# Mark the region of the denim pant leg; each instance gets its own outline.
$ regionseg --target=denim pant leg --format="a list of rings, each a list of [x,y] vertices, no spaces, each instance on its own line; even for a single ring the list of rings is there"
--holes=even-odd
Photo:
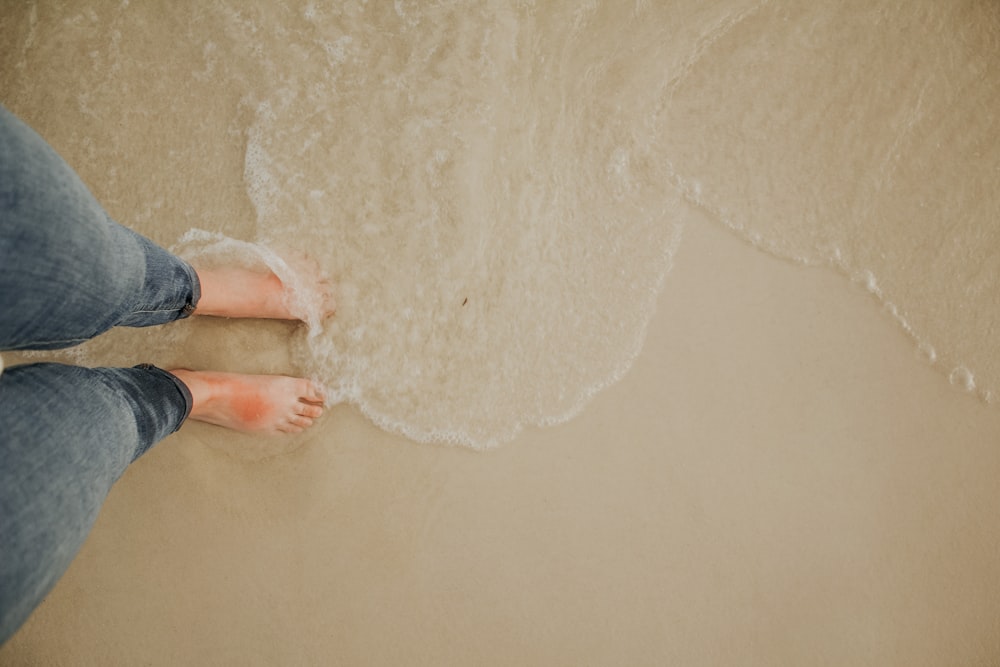
[[[75,173],[42,138],[0,106],[0,350],[64,348],[87,340],[115,326],[150,326],[186,317],[192,312],[200,296],[200,285],[193,267],[147,239],[112,221]]]
[[[0,644],[13,634],[58,581],[82,545],[113,483],[138,456],[179,427],[189,411],[190,395],[186,387],[171,374],[148,366],[128,369],[88,368],[45,363],[11,367],[0,376],[0,557]]]
[[[112,484],[135,458],[179,427],[192,409],[190,392],[175,376],[149,366],[130,369],[88,369],[56,364],[33,364],[5,369],[0,375],[0,643],[12,635],[56,582],[82,544]],[[193,268],[148,240],[112,221],[69,166],[38,135],[0,106],[0,350],[62,348],[87,340],[114,326],[150,326],[188,316],[200,297],[200,286]]]

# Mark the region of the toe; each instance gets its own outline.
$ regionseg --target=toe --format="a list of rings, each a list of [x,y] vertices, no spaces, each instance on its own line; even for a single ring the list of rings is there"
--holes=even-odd
[[[310,427],[313,423],[313,419],[305,416],[297,415],[290,419],[291,423],[298,426],[305,428]]]
[[[321,407],[305,403],[300,403],[298,407],[298,414],[305,417],[309,417],[314,419],[320,417],[323,411]]]
[[[301,396],[308,402],[320,404],[324,403],[324,397],[320,388],[316,385],[310,382],[306,381],[305,387],[302,389]]]

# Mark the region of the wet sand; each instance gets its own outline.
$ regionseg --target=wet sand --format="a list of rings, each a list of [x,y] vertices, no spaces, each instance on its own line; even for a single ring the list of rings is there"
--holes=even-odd
[[[920,355],[872,296],[830,271],[803,267],[769,257],[704,220],[688,226],[641,356],[624,380],[599,395],[579,417],[560,427],[528,430],[512,443],[488,452],[413,443],[377,430],[349,407],[337,407],[291,451],[268,459],[266,444],[247,443],[253,455],[240,456],[220,429],[191,423],[135,464],[115,487],[83,551],[49,598],[0,653],[2,664],[54,664],[635,665],[988,665],[1000,657],[995,620],[1000,609],[1000,529],[993,510],[1000,501],[1000,412],[951,387]]]

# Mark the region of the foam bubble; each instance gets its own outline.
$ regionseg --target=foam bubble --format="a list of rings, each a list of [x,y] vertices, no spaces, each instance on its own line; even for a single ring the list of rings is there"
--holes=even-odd
[[[950,383],[966,391],[971,392],[976,389],[976,385],[973,373],[968,369],[962,366],[960,366],[953,369],[949,375],[949,379]]]

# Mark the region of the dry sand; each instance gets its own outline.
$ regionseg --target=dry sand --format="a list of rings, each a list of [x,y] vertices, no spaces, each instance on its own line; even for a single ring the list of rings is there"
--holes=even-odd
[[[528,430],[515,441],[491,452],[415,444],[375,429],[349,407],[336,408],[289,453],[270,458],[234,456],[231,440],[220,449],[217,428],[191,423],[135,464],[114,489],[83,551],[51,595],[0,654],[2,664],[664,665],[986,665],[999,659],[1000,564],[996,558],[1000,529],[993,510],[1000,502],[1000,412],[956,390],[930,368],[872,296],[832,272],[797,266],[760,253],[707,221],[689,225],[641,357],[623,381],[598,396],[582,415],[561,427]]]

